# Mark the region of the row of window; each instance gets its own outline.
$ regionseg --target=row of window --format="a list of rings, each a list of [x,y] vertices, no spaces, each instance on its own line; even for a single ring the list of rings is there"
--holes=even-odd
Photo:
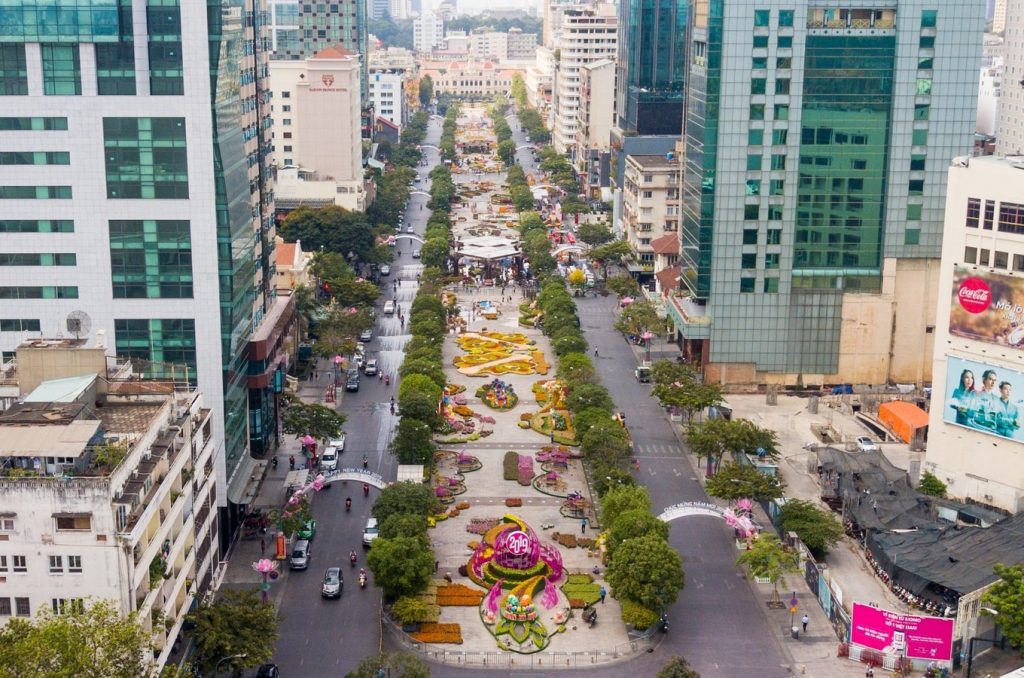
[[[967,228],[979,228],[979,224],[985,230],[992,230],[993,224],[997,223],[997,231],[1018,234],[1024,234],[1024,204],[1005,202],[1000,202],[998,209],[998,222],[995,221],[996,209],[996,203],[992,200],[985,200],[984,209],[984,216],[982,220],[982,208],[980,199],[968,198],[966,222]]]
[[[50,555],[48,558],[50,574],[79,574],[83,572],[81,555]],[[28,560],[26,555],[0,555],[0,574],[28,574]]]
[[[10,220],[0,219],[0,233],[74,233],[74,224],[73,220]]]
[[[74,286],[5,286],[0,288],[0,299],[6,300],[21,299],[78,299],[78,287]]]
[[[9,616],[30,617],[31,613],[30,599],[26,597],[0,597],[0,617]],[[51,598],[52,613],[57,616],[68,614],[78,614],[84,612],[85,607],[83,598]],[[12,608],[12,599],[14,604]]]
[[[7,185],[5,186],[0,186],[0,199],[72,199],[72,186],[15,186]]]
[[[0,266],[76,266],[76,253],[20,253],[0,252]]]
[[[68,121],[66,117],[0,117],[0,131],[66,131],[68,128]]]
[[[0,165],[70,165],[70,153],[66,152],[24,152],[4,151],[0,153]]]
[[[1000,251],[990,251],[989,249],[965,246],[964,261],[965,263],[982,265],[1004,270],[1011,270],[1015,272],[1024,272],[1024,255],[1018,254],[1012,254],[1012,268],[1010,268],[1011,257],[1009,253]]]
[[[0,332],[41,332],[41,324],[39,319],[0,319]]]

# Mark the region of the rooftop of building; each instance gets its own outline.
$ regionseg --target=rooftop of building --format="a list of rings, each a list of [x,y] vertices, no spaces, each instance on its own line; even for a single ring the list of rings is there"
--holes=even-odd
[[[1003,167],[1024,170],[1024,154],[1008,154],[1002,155],[962,156],[954,158],[951,162],[952,167],[969,167],[973,165],[979,165],[987,167]]]
[[[670,255],[679,253],[679,239],[677,233],[670,233],[655,239],[651,242],[651,246],[656,254]]]
[[[644,169],[669,169],[678,168],[680,164],[678,159],[674,154],[670,157],[666,155],[659,155],[631,155],[627,156],[627,161],[632,161],[638,166]]]
[[[314,59],[348,59],[357,55],[340,45],[336,45],[334,46],[328,47],[318,52],[311,58]]]
[[[275,245],[275,262],[278,267],[290,267],[294,266],[297,247],[297,243],[280,242]]]

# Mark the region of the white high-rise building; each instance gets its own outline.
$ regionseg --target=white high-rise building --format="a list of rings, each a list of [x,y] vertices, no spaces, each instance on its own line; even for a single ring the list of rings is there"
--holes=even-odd
[[[405,93],[405,85],[408,77],[403,70],[388,68],[378,68],[371,64],[369,79],[369,92],[375,114],[388,120],[401,129],[408,121],[408,105]]]
[[[424,13],[413,21],[413,36],[414,50],[418,52],[428,52],[442,44],[444,39],[444,20],[439,16],[429,11]]]
[[[1024,2],[1015,1],[1008,4],[1006,11],[1006,23],[1003,38],[1003,74],[1006,82],[1014,84],[1001,89],[999,112],[999,119],[996,143],[996,153],[1000,155],[1024,155],[1024,88],[1018,84],[1024,79]]]
[[[964,157],[954,160],[949,170],[934,336],[935,344],[927,451],[923,467],[948,485],[948,495],[1016,513],[1024,510],[1024,311],[1024,165],[1020,158]]]
[[[555,51],[558,56],[555,63],[552,104],[554,121],[552,139],[554,146],[559,153],[566,153],[575,143],[579,102],[580,66],[602,59],[615,59],[617,48],[617,8],[614,4],[603,3],[592,6],[579,5],[563,10],[561,27],[554,37]]]

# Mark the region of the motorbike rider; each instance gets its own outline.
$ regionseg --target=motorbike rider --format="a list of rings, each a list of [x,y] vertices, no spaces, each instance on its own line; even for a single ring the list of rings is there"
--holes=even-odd
[[[363,588],[365,587],[367,579],[366,569],[361,567],[359,573],[359,579],[360,587]]]
[[[369,487],[368,483],[364,483],[363,485],[363,489],[364,497],[368,496],[369,492]]]
[[[352,502],[351,497],[346,497],[345,501],[345,505],[346,511],[349,511],[351,507]]]
[[[355,551],[351,549],[350,554],[350,558],[351,566],[354,568],[357,562],[357,555]]]

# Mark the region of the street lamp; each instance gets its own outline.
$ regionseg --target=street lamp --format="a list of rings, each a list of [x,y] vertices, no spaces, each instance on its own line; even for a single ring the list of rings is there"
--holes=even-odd
[[[218,675],[220,666],[226,661],[239,658],[243,659],[247,657],[247,654],[243,653],[232,655],[223,658],[218,661],[215,666],[214,675]]]
[[[334,384],[337,387],[340,383],[340,367],[343,361],[342,357],[339,355],[334,355],[333,362],[335,367]]]

